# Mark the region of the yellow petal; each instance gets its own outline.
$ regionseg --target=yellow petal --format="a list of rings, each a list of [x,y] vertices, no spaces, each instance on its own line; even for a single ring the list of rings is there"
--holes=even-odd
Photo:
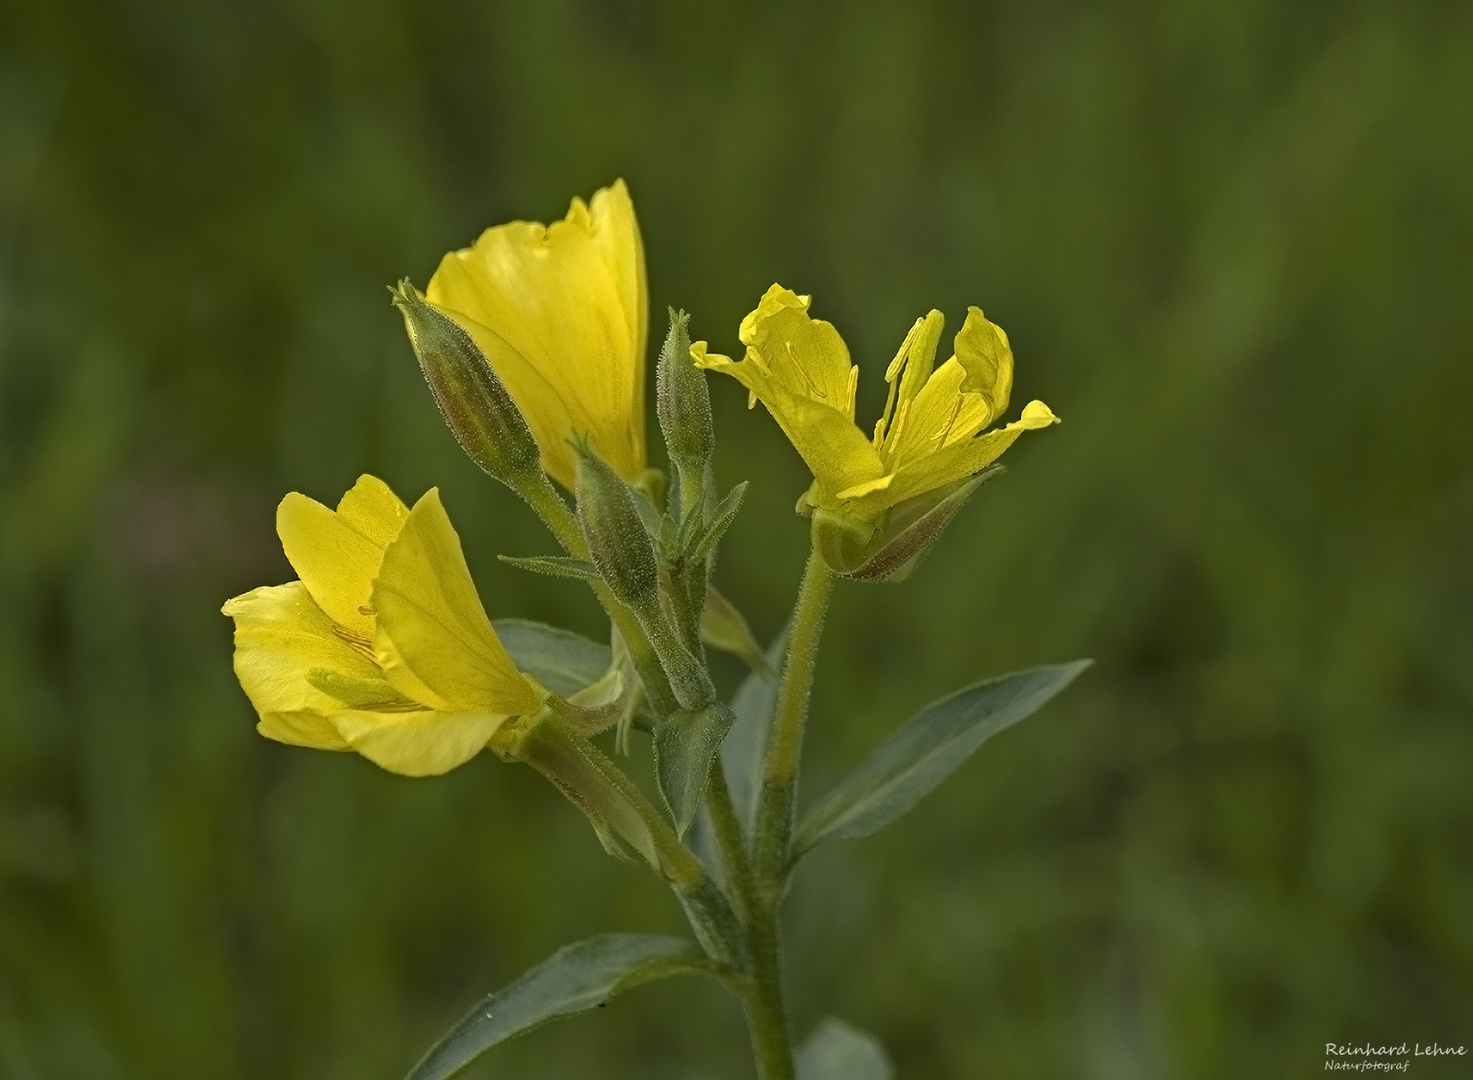
[[[280,741],[328,749],[344,749],[343,741],[322,717],[342,709],[343,703],[321,688],[320,672],[331,672],[347,680],[380,687],[383,700],[399,696],[383,679],[375,663],[338,633],[333,622],[313,601],[300,581],[285,585],[259,588],[227,602],[221,610],[236,621],[234,668],[243,689],[262,718],[261,733]]]
[[[808,300],[775,283],[769,288],[756,309],[744,319],[738,336],[748,348],[748,363],[756,355],[774,383],[789,393],[816,401],[853,419],[852,365],[847,347],[832,324],[808,316]]]
[[[933,453],[912,460],[898,467],[893,482],[887,489],[867,498],[872,508],[892,506],[913,496],[936,489],[973,475],[1000,457],[1024,431],[1046,427],[1060,421],[1042,401],[1033,401],[1026,406],[1019,420],[971,439],[950,444]]]
[[[571,488],[576,463],[567,439],[585,433],[596,451],[627,479],[634,480],[644,471],[644,355],[648,320],[643,248],[627,190],[621,182],[594,195],[592,209],[575,199],[566,218],[547,227],[532,222],[514,222],[487,230],[471,248],[447,254],[426,289],[427,300],[467,329],[527,419],[550,474]]]
[[[593,239],[611,270],[621,301],[633,330],[633,349],[639,381],[635,391],[636,400],[642,401],[644,362],[648,331],[647,274],[641,236],[627,186],[622,179],[617,179],[612,186],[596,192],[589,204]]]
[[[338,513],[299,493],[288,493],[277,509],[277,531],[289,561],[319,607],[337,624],[361,637],[371,638],[374,626],[369,606],[371,584],[386,544],[397,532],[408,512],[382,481],[364,475],[342,499]]]
[[[469,760],[482,750],[507,717],[486,712],[446,713],[426,710],[406,713],[384,713],[365,711],[349,711],[333,715],[332,721],[346,744],[382,768],[403,775],[417,777],[443,774]]]
[[[979,307],[970,306],[963,327],[954,340],[955,357],[967,373],[961,387],[963,393],[980,395],[986,404],[986,417],[973,430],[980,430],[991,424],[1006,411],[1012,387],[1014,359],[1006,333],[1000,327],[986,319]]]
[[[912,401],[926,383],[933,370],[936,350],[944,324],[944,315],[934,308],[925,317],[918,319],[906,336],[897,354],[886,371],[885,377],[889,387],[885,409],[875,432],[875,444],[881,446],[892,421],[897,400],[903,408],[906,403]]]
[[[352,749],[339,733],[328,715],[307,711],[292,713],[268,713],[261,716],[255,728],[259,734],[274,741],[289,745],[342,752]]]
[[[510,659],[491,626],[472,581],[458,539],[434,488],[414,506],[396,540],[386,549],[372,592],[372,605],[378,617],[374,651],[387,679],[407,696],[442,711],[484,711],[516,716],[536,709],[541,700]]]
[[[740,363],[707,351],[703,341],[692,346],[692,359],[700,366],[729,374],[740,382],[766,406],[818,481],[823,492],[831,497],[838,491],[881,478],[885,471],[879,455],[868,438],[856,427],[849,415],[780,383],[760,360],[751,357]]]
[[[340,500],[336,511],[340,520],[365,537],[381,551],[395,538],[408,515],[408,508],[393,492],[385,482],[369,474],[363,474]]]

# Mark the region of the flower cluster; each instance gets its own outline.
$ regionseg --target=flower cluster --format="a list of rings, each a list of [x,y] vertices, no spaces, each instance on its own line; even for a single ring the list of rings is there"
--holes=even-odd
[[[537,714],[548,692],[518,670],[487,619],[436,491],[408,510],[381,481],[365,475],[332,510],[300,494],[287,495],[278,512],[278,533],[300,581],[251,591],[223,608],[236,622],[236,671],[270,739],[324,749],[354,749],[391,771],[422,776],[451,769],[494,742],[510,718]],[[648,307],[643,244],[627,188],[618,180],[550,226],[521,220],[487,229],[472,246],[445,255],[422,297],[406,284],[397,297],[427,376],[455,434],[482,465],[516,457],[504,448],[524,441],[521,460],[573,492],[579,475],[576,443],[646,494],[660,488],[647,464],[644,410]],[[951,495],[993,463],[1023,433],[1058,421],[1045,404],[1032,400],[1016,420],[998,427],[1012,391],[1013,358],[1006,334],[971,307],[946,361],[935,364],[944,319],[936,310],[917,320],[884,374],[890,394],[870,435],[854,423],[858,370],[835,327],[810,315],[810,298],[774,284],[739,325],[742,361],[712,352],[704,340],[689,346],[689,364],[731,375],[767,408],[812,472],[814,482],[798,506],[814,519],[815,542],[835,571],[862,576],[878,565],[885,575],[913,562],[954,512]],[[672,424],[671,445],[689,443]],[[670,385],[690,385],[677,371]]]
[[[773,284],[737,330],[746,354],[738,361],[689,340],[687,314],[673,311],[655,375],[656,413],[672,475],[649,468],[644,413],[648,307],[643,244],[626,187],[618,181],[550,225],[517,221],[489,229],[470,247],[446,255],[423,293],[404,280],[391,290],[427,385],[454,436],[477,466],[520,496],[548,527],[562,552],[505,559],[524,570],[587,582],[611,621],[608,645],[531,621],[491,623],[437,489],[408,508],[381,479],[363,475],[332,509],[296,492],[280,502],[276,530],[298,580],[235,596],[222,609],[235,621],[235,670],[268,739],[312,748],[357,752],[388,771],[415,777],[446,773],[486,750],[534,768],[584,813],[608,853],[647,862],[676,892],[696,939],[608,933],[568,947],[476,1008],[426,1055],[409,1080],[444,1080],[501,1041],[649,979],[698,970],[717,979],[742,1000],[762,1080],[851,1080],[890,1074],[877,1041],[846,1026],[823,1025],[796,1056],[783,999],[780,906],[796,863],[820,841],[863,837],[896,820],[991,736],[1044,704],[1089,663],[1043,666],[972,684],[922,710],[802,818],[796,812],[804,728],[825,611],[836,580],[902,581],[1022,433],[1058,422],[1046,404],[1032,400],[1008,423],[1014,360],[1006,334],[973,306],[938,365],[944,317],[934,310],[914,323],[885,372],[889,397],[872,431],[854,422],[859,372],[835,327],[810,315],[810,298]],[[719,544],[740,508],[747,484],[718,493],[707,370],[729,374],[764,404],[813,474],[796,510],[809,518],[812,548],[777,660],[711,581]],[[647,731],[659,808],[593,739],[612,726],[626,755],[634,728]],[[721,700],[706,657],[708,646],[740,655],[753,672],[731,703]],[[748,752],[717,758],[742,711]],[[710,844],[699,854],[685,836],[698,819]]]

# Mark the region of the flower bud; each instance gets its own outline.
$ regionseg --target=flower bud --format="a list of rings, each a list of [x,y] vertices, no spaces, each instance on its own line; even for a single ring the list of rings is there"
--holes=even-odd
[[[471,459],[486,472],[515,489],[541,474],[540,451],[525,419],[479,348],[457,323],[434,308],[405,280],[392,290],[394,304],[401,311],[416,357],[448,427]]]
[[[659,570],[653,546],[634,501],[636,495],[616,472],[583,442],[576,445],[578,458],[576,478],[577,518],[592,560],[600,574],[618,599],[638,612],[658,603]]]
[[[683,478],[699,478],[704,472],[713,451],[714,432],[709,394],[703,372],[696,368],[690,356],[691,345],[687,329],[689,317],[685,312],[669,309],[670,328],[659,358],[657,372],[657,413],[668,451]]]

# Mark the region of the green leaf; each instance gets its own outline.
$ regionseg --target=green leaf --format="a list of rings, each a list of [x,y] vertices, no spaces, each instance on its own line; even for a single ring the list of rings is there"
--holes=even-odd
[[[980,682],[926,707],[872,752],[868,759],[810,812],[799,831],[794,848],[794,860],[822,840],[858,838],[872,834],[902,815],[959,767],[988,738],[1033,713],[1065,687],[1093,661],[1085,660],[1059,665],[1038,667]]]
[[[837,1018],[830,1017],[822,1021],[797,1052],[797,1080],[892,1080],[894,1070],[879,1039]]]
[[[713,586],[707,585],[699,623],[700,640],[710,646],[733,654],[744,660],[751,669],[771,674],[771,668],[760,645],[756,641],[745,618],[738,609]]]
[[[679,710],[658,727],[654,737],[654,757],[657,784],[670,812],[678,834],[683,836],[696,816],[710,773],[711,766],[734,719],[732,711],[724,704],[716,702],[697,710]]]
[[[703,558],[713,550],[734,519],[740,508],[748,483],[744,481],[734,487],[713,511],[711,523],[696,544],[690,558],[698,560]]]
[[[519,670],[529,673],[551,690],[564,697],[570,697],[605,676],[613,661],[609,647],[575,633],[534,621],[515,619],[500,619],[493,624],[499,638]]]
[[[520,569],[545,575],[591,581],[601,580],[598,570],[590,561],[559,556],[544,556],[518,557],[498,555],[498,560]]]
[[[613,933],[594,937],[565,947],[507,987],[486,997],[437,1043],[413,1069],[406,1080],[441,1080],[454,1076],[492,1048],[549,1021],[598,1008],[615,995],[652,979],[706,970],[704,958],[693,943],[678,938],[639,934]]]
[[[786,626],[772,641],[765,653],[768,672],[754,670],[743,682],[730,703],[736,719],[721,749],[721,756],[733,800],[739,817],[750,833],[761,787],[762,771],[780,684],[778,674],[785,651],[788,632]]]

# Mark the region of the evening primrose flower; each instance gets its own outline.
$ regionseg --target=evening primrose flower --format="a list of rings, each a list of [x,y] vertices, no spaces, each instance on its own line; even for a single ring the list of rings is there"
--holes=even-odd
[[[428,285],[426,299],[467,331],[523,414],[539,446],[545,470],[570,491],[575,485],[576,459],[568,439],[581,435],[626,480],[639,483],[646,469],[644,417],[644,369],[648,316],[646,273],[640,232],[625,183],[620,180],[596,193],[588,204],[575,197],[565,218],[549,226],[520,220],[490,228],[469,248],[446,254]]]
[[[221,610],[235,620],[235,672],[260,717],[258,732],[282,743],[332,750],[355,750],[387,770],[411,776],[439,775],[465,762],[489,744],[510,718],[538,712],[546,695],[519,673],[491,626],[470,577],[458,539],[434,488],[409,510],[381,480],[365,475],[343,497],[335,511],[299,493],[288,494],[278,508],[277,529],[287,557],[301,579],[284,585],[262,587],[228,601]]]
[[[749,389],[749,406],[762,401],[809,467],[816,481],[799,506],[805,513],[819,512],[845,524],[860,547],[872,546],[892,510],[952,488],[990,466],[1024,432],[1058,422],[1042,401],[1030,401],[1017,421],[987,430],[1006,410],[1011,390],[1014,360],[1005,333],[972,306],[954,342],[954,355],[938,368],[933,365],[945,318],[935,309],[914,324],[886,372],[889,393],[884,411],[869,437],[854,422],[858,370],[833,325],[809,316],[811,298],[774,284],[741,323],[738,338],[748,348],[742,361],[709,352],[705,342],[695,342],[690,353],[696,365],[730,374]]]

